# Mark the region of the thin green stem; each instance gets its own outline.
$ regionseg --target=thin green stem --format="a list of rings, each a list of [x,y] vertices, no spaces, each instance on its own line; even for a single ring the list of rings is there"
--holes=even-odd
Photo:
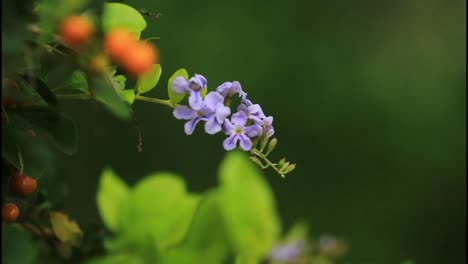
[[[284,174],[275,166],[276,164],[272,162],[259,150],[255,148],[254,147],[251,151],[251,153],[259,157],[267,163],[267,167],[266,165],[265,168],[269,167],[269,166],[273,168],[277,173],[281,175],[282,178],[285,178],[285,174]]]
[[[158,104],[169,106],[169,107],[174,108],[178,105],[174,103],[170,100],[165,100],[157,98],[147,97],[145,96],[135,95],[135,100],[136,100]],[[60,94],[56,95],[58,99],[73,99],[84,100],[88,100],[92,98],[92,95],[87,93],[83,93],[79,94]]]
[[[137,95],[135,96],[135,100],[138,100],[152,103],[165,105],[170,107],[173,108],[174,108],[178,105],[169,100],[165,100],[157,98],[148,97]]]

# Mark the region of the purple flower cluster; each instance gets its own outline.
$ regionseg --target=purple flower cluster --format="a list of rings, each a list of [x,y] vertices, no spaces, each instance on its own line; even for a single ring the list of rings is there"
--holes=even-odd
[[[185,132],[188,136],[192,134],[197,124],[201,121],[205,121],[205,131],[209,134],[215,134],[222,131],[227,137],[223,143],[223,147],[227,150],[233,150],[239,145],[244,151],[248,151],[253,147],[252,139],[261,136],[271,137],[274,133],[274,129],[272,125],[273,117],[265,115],[259,104],[253,104],[247,97],[247,93],[243,92],[240,83],[236,81],[232,82],[225,82],[217,87],[216,91],[210,92],[203,97],[202,90],[207,86],[207,80],[203,75],[196,74],[187,81],[183,76],[176,77],[173,81],[172,88],[175,93],[182,94],[189,94],[188,105],[178,105],[175,109],[173,113],[177,119],[186,120],[185,127]],[[231,98],[236,94],[241,98],[236,112],[231,115],[231,110],[230,106]]]

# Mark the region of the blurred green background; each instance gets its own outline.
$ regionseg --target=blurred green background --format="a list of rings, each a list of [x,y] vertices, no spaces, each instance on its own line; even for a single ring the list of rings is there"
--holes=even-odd
[[[419,263],[464,263],[466,259],[466,197],[466,121],[466,77],[466,1],[456,0],[371,1],[249,0],[227,1],[137,0],[124,2],[135,7],[164,14],[158,19],[149,17],[144,37],[161,36],[156,42],[160,49],[163,73],[160,85],[148,95],[165,98],[167,80],[174,71],[183,67],[191,73],[205,74],[211,89],[225,81],[239,80],[253,101],[261,104],[266,113],[273,115],[279,144],[272,156],[279,159],[284,155],[298,164],[296,171],[283,180],[271,170],[265,173],[275,192],[285,229],[298,220],[308,220],[313,235],[330,232],[349,240],[351,247],[346,264],[397,263],[409,258]],[[137,132],[134,125],[118,121],[99,107],[76,101],[66,101],[64,108],[79,123],[80,147],[77,155],[61,158],[61,175],[70,182],[69,194],[65,204],[66,211],[81,222],[90,223],[99,221],[95,200],[98,178],[103,167],[110,165],[131,184],[154,171],[173,171],[185,177],[191,191],[203,191],[215,185],[218,166],[225,153],[221,146],[223,135],[209,136],[199,127],[193,136],[185,136],[182,122],[173,118],[171,110],[163,106],[137,102],[134,107],[143,137],[143,153],[137,152]]]

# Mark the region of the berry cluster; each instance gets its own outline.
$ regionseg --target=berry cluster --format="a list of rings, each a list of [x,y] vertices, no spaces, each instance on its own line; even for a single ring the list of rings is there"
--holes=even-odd
[[[37,187],[37,180],[18,172],[11,177],[10,182],[10,191],[14,194],[20,196],[26,196],[30,195],[36,191]],[[14,222],[18,217],[20,212],[18,206],[13,203],[8,203],[2,206],[2,222]]]
[[[136,77],[143,75],[148,72],[159,59],[159,54],[157,48],[149,42],[137,40],[136,36],[127,30],[123,29],[114,29],[106,34],[104,42],[104,48],[106,55],[110,57],[113,61],[117,63],[131,76]],[[76,50],[81,50],[91,44],[95,34],[95,27],[92,20],[88,17],[84,15],[74,15],[66,18],[62,23],[60,29],[60,36],[63,43],[69,47]],[[94,72],[100,72],[104,71],[107,61],[107,57],[101,54],[93,57],[90,64],[90,70]]]

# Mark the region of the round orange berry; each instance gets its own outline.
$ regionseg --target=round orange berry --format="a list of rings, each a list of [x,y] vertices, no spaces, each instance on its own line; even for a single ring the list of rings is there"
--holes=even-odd
[[[60,30],[60,34],[65,44],[73,48],[78,48],[82,46],[88,42],[92,37],[94,33],[94,25],[90,18],[82,15],[76,16],[69,16],[62,22]]]
[[[155,46],[148,42],[138,41],[132,45],[128,51],[123,55],[121,63],[122,67],[130,74],[137,77],[151,70],[152,66],[158,62],[159,56],[158,52]]]
[[[17,173],[19,174],[14,175],[11,181],[11,191],[16,194],[26,196],[32,194],[37,188],[37,180],[33,178]]]
[[[104,45],[105,50],[109,57],[113,59],[118,62],[121,62],[123,57],[125,53],[129,51],[132,45],[137,41],[134,35],[130,32],[124,29],[114,29],[107,34],[105,38]]]
[[[18,206],[12,203],[8,203],[10,204],[3,205],[2,208],[2,221],[5,222],[15,222],[19,215],[19,211]]]

